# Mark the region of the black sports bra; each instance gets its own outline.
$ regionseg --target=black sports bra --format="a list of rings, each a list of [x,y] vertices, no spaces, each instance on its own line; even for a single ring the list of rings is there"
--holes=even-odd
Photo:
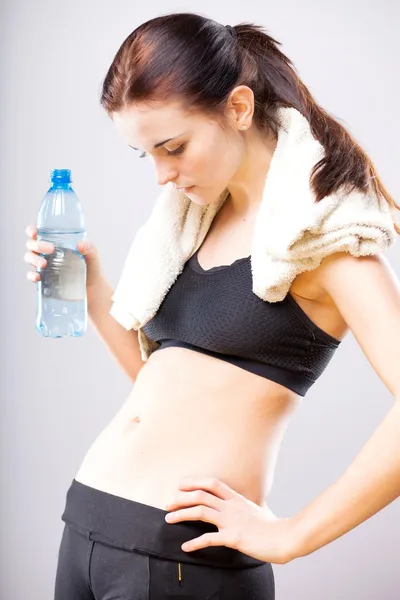
[[[281,302],[270,303],[259,298],[252,290],[251,257],[240,258],[229,265],[222,265],[205,270],[199,265],[196,251],[185,265],[183,270],[167,293],[155,316],[142,327],[148,337],[160,344],[156,350],[172,346],[180,346],[211,355],[280,384],[303,396],[323,372],[341,341],[322,330],[309,318],[289,293]]]

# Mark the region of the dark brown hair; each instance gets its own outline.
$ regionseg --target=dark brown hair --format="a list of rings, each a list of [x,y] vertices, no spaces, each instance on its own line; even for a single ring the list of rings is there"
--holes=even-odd
[[[236,85],[246,85],[252,89],[255,101],[253,123],[262,132],[272,129],[276,133],[279,126],[274,113],[278,106],[295,108],[309,121],[312,133],[325,149],[325,156],[314,166],[310,182],[317,202],[340,188],[347,192],[357,189],[364,192],[371,190],[379,199],[384,198],[393,212],[400,209],[388,192],[379,177],[371,159],[346,129],[317,103],[305,85],[301,81],[291,60],[279,50],[281,43],[269,36],[261,26],[244,22],[235,26],[236,36],[218,22],[195,13],[173,13],[154,18],[142,24],[129,35],[118,50],[103,82],[100,103],[110,115],[134,103],[158,104],[168,100],[181,102],[186,111],[206,114],[223,123],[227,99]],[[395,230],[400,235],[400,228],[395,222]]]

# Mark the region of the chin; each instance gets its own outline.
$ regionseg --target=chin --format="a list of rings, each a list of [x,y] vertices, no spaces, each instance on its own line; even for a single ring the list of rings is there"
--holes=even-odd
[[[214,197],[210,199],[204,194],[198,194],[197,191],[195,192],[191,190],[188,190],[185,194],[186,197],[194,203],[201,206],[205,206],[209,204],[214,201],[215,201],[215,197]]]

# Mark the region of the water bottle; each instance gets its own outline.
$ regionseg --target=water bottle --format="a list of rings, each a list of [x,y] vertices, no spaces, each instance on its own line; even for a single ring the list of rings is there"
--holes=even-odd
[[[55,244],[54,253],[43,255],[47,262],[46,268],[37,268],[41,278],[37,285],[37,307],[36,328],[43,337],[57,338],[69,336],[75,337],[82,336],[87,330],[86,264],[85,259],[76,248],[78,241],[86,239],[86,233],[83,209],[80,201],[71,186],[71,171],[67,169],[53,169],[50,176],[51,185],[43,199],[37,216],[37,239]]]

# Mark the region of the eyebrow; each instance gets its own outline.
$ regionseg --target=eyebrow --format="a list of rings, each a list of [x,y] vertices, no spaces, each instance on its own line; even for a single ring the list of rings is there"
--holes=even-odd
[[[180,135],[170,138],[155,144],[152,149],[156,149],[170,141],[171,141],[179,137],[184,134],[180,134]],[[128,146],[135,150],[139,150],[139,149],[129,145],[128,143]]]

